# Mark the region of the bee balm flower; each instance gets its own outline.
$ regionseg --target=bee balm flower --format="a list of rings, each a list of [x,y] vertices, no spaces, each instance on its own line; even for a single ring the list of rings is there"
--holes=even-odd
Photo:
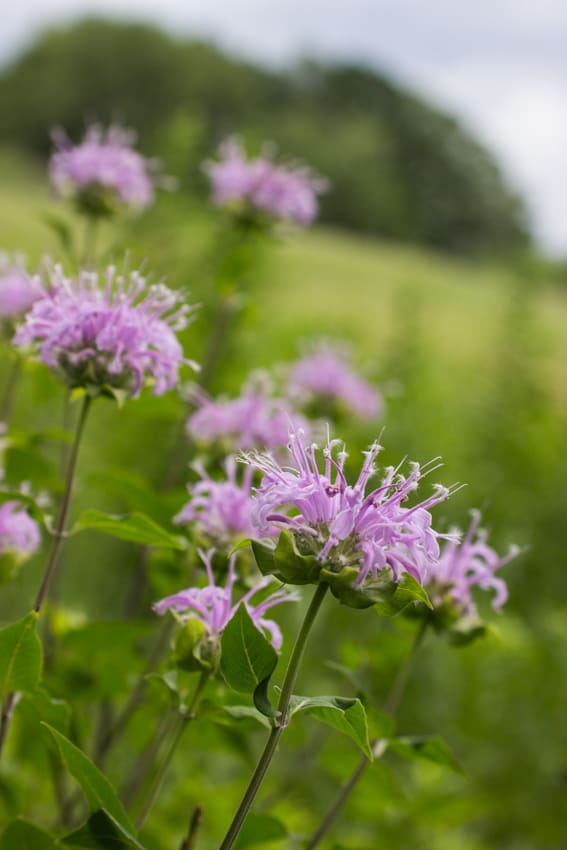
[[[214,578],[211,562],[213,551],[207,553],[199,552],[206,568],[208,583],[204,588],[189,588],[167,597],[154,605],[154,611],[159,614],[163,614],[168,610],[173,610],[183,618],[197,619],[204,628],[207,638],[216,642],[242,603],[257,629],[262,632],[267,632],[275,649],[280,650],[282,643],[282,635],[278,625],[272,620],[266,619],[265,615],[271,608],[284,602],[298,600],[297,594],[276,590],[260,602],[253,604],[252,599],[261,591],[273,584],[272,580],[263,578],[237,601],[233,599],[236,576],[235,564],[236,556],[230,557],[228,575],[224,586],[217,585]]]
[[[193,466],[202,478],[189,488],[191,498],[174,520],[178,524],[194,524],[197,530],[218,547],[228,546],[235,543],[238,538],[246,538],[252,536],[251,511],[252,507],[251,490],[253,471],[252,467],[245,467],[240,484],[237,478],[237,469],[234,457],[228,457],[225,462],[226,479],[218,481],[210,478],[199,464]]]
[[[495,572],[506,565],[520,553],[520,548],[514,545],[510,547],[508,553],[501,557],[487,543],[487,531],[480,528],[481,512],[474,510],[472,514],[472,519],[469,529],[460,543],[456,538],[456,531],[444,545],[439,559],[432,569],[429,580],[432,599],[441,592],[447,591],[456,607],[465,615],[472,616],[477,614],[471,590],[476,587],[480,589],[494,592],[492,604],[495,609],[500,609],[508,599],[507,584]]]
[[[55,371],[70,388],[86,388],[105,394],[125,393],[129,397],[137,396],[146,381],[153,383],[154,394],[159,395],[176,385],[180,366],[186,362],[176,332],[186,327],[190,308],[181,303],[181,296],[161,284],[147,286],[145,279],[136,271],[119,275],[111,265],[102,278],[96,273],[83,271],[74,279],[65,277],[60,267],[56,265],[51,276],[50,286],[44,297],[35,303],[17,332],[13,342],[17,346],[32,346],[36,348],[43,363]]]
[[[15,500],[0,505],[0,581],[9,579],[23,562],[38,551],[41,541],[41,537],[38,524],[29,515],[23,506]]]
[[[308,226],[315,218],[318,211],[317,195],[323,192],[327,186],[326,181],[313,175],[305,166],[277,164],[265,156],[248,160],[241,146],[233,139],[228,139],[220,147],[220,160],[207,164],[205,168],[211,181],[214,204],[221,206],[240,208],[245,211],[263,213],[274,219],[290,220],[301,226]]]
[[[290,395],[301,403],[326,407],[330,402],[333,407],[339,405],[349,413],[366,420],[376,419],[382,412],[383,406],[382,400],[377,390],[357,374],[349,361],[348,354],[323,342],[313,351],[297,362],[292,369],[290,376]]]
[[[154,197],[155,176],[151,173],[155,163],[146,159],[132,148],[136,138],[133,132],[113,125],[105,131],[98,125],[89,126],[82,142],[74,146],[61,130],[54,135],[57,149],[51,158],[49,165],[51,183],[57,195],[64,197],[72,197],[77,203],[82,212],[93,215],[110,215],[116,206],[122,205],[139,211],[151,205]]]
[[[256,496],[253,520],[262,536],[275,527],[290,532],[299,555],[308,558],[307,578],[299,577],[298,583],[323,580],[333,582],[349,575],[349,585],[364,592],[367,582],[389,580],[397,581],[407,572],[422,585],[439,558],[439,534],[432,527],[431,508],[449,497],[451,490],[436,484],[432,495],[410,507],[405,506],[408,497],[417,489],[421,479],[431,468],[413,464],[407,477],[391,467],[386,469],[381,481],[376,488],[367,493],[368,482],[375,472],[374,461],[381,447],[375,442],[368,452],[358,479],[352,485],[347,482],[344,472],[346,453],[340,441],[329,441],[323,452],[321,469],[315,446],[305,447],[299,433],[293,432],[290,442],[291,465],[282,467],[270,455],[250,454],[245,459],[264,474]],[[292,582],[294,576],[285,574],[285,567],[275,575]]]
[[[43,291],[38,277],[29,275],[26,271],[22,261],[18,259],[12,263],[6,255],[0,255],[0,320],[11,322],[20,318],[29,310],[33,303],[42,296]]]

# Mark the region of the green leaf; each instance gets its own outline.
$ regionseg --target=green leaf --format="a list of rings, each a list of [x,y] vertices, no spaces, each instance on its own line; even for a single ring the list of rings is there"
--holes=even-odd
[[[81,514],[73,531],[86,530],[97,530],[123,540],[150,546],[154,546],[182,551],[186,549],[186,541],[181,537],[170,533],[144,514],[137,512],[120,516],[110,515],[94,509],[87,509]]]
[[[94,813],[83,826],[71,834],[62,839],[62,844],[86,850],[144,850],[144,848],[129,831],[125,829],[116,819],[103,809]]]
[[[19,818],[9,823],[0,839],[0,850],[55,850],[60,846],[58,842],[46,832],[30,822]]]
[[[20,621],[0,629],[0,694],[2,698],[13,692],[29,692],[34,690],[40,681],[43,661],[42,645],[37,633],[37,612],[31,612]]]
[[[318,582],[321,569],[321,564],[314,555],[302,554],[298,551],[295,540],[289,532],[281,531],[276,547],[271,541],[261,541],[251,540],[251,546],[256,562],[261,572],[265,575],[274,575],[283,583],[301,585]]]
[[[221,670],[229,686],[238,692],[253,693],[259,685],[271,676],[277,664],[278,656],[272,645],[255,626],[246,609],[245,605],[241,604],[236,613],[223,631],[221,642]]]
[[[134,830],[122,805],[109,781],[84,753],[53,727],[46,723],[42,723],[52,736],[57,746],[61,756],[68,770],[79,784],[85,796],[90,812],[94,813],[103,808],[128,832],[134,834]]]
[[[254,691],[253,700],[256,709],[263,715],[270,718],[278,718],[282,713],[272,705],[269,697],[268,690],[271,676],[267,676],[262,682],[261,681]]]
[[[72,256],[73,246],[73,237],[70,225],[66,219],[50,211],[44,211],[41,216],[44,223],[55,235],[58,239],[63,250],[70,256]]]
[[[372,754],[369,742],[368,727],[365,709],[359,699],[329,696],[311,697],[305,697],[293,695],[290,702],[290,716],[300,712],[305,713],[345,734],[354,741],[368,759],[372,761]]]
[[[234,850],[244,850],[247,848],[268,843],[272,843],[282,841],[288,838],[288,833],[286,828],[281,821],[269,815],[259,815],[252,813],[249,814],[236,842],[235,841]]]
[[[458,774],[464,774],[464,770],[443,739],[437,736],[430,737],[403,737],[391,739],[389,743],[390,748],[403,757],[425,760],[447,768]]]
[[[252,706],[240,705],[226,705],[222,707],[222,711],[230,717],[240,721],[250,719],[269,729],[271,726],[267,717]]]
[[[405,572],[399,582],[393,584],[390,594],[385,594],[383,599],[375,603],[375,608],[381,616],[392,617],[399,613],[410,604],[416,602],[420,602],[426,605],[429,609],[433,610],[433,606],[426,591],[413,576]]]

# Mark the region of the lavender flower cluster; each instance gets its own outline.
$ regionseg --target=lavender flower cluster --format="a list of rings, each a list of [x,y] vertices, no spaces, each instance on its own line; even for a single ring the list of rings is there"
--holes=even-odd
[[[133,132],[117,126],[111,126],[106,131],[98,125],[92,125],[87,130],[83,141],[74,146],[62,131],[55,132],[54,139],[57,149],[52,155],[49,166],[51,184],[56,194],[62,197],[70,197],[79,202],[84,211],[96,214],[110,213],[117,204],[141,211],[150,206],[154,198],[154,188],[156,184],[155,163],[146,159],[133,148],[136,137]]]
[[[44,293],[38,276],[28,275],[23,259],[18,257],[13,260],[5,254],[0,254],[0,320],[11,322],[19,320]]]
[[[312,223],[318,212],[317,196],[327,189],[327,182],[321,178],[313,175],[305,166],[277,164],[265,155],[248,160],[242,147],[235,139],[230,139],[221,144],[219,160],[206,164],[205,169],[211,181],[213,202],[220,207],[236,207],[268,215],[274,219],[289,220],[301,226],[306,226]]]
[[[162,284],[148,286],[146,280],[136,271],[120,275],[113,266],[108,267],[101,281],[97,273],[82,271],[76,279],[66,277],[59,265],[54,267],[44,296],[34,303],[15,335],[15,346],[36,348],[43,363],[55,371],[69,387],[120,390],[132,397],[138,395],[145,382],[151,380],[156,396],[177,385],[180,366],[187,362],[176,333],[186,327],[190,310],[179,295]]]

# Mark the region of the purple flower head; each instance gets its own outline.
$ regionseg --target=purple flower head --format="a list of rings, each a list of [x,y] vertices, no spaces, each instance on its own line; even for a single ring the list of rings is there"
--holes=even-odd
[[[451,489],[435,484],[433,494],[409,508],[403,505],[417,488],[422,477],[437,467],[430,464],[422,468],[414,462],[407,477],[392,467],[386,469],[378,487],[366,493],[368,482],[375,472],[374,461],[381,448],[376,441],[368,451],[358,479],[351,485],[346,480],[344,466],[347,455],[341,442],[337,440],[329,441],[322,453],[323,463],[319,462],[316,446],[306,447],[300,433],[292,432],[290,440],[291,465],[283,467],[268,454],[251,454],[245,459],[264,474],[256,496],[253,521],[262,536],[274,526],[291,532],[300,553],[313,555],[326,570],[337,573],[347,567],[357,569],[354,586],[360,588],[367,578],[377,579],[385,574],[397,582],[405,571],[423,584],[439,557],[439,534],[432,527],[431,508],[449,497]]]
[[[327,181],[313,175],[306,166],[278,164],[266,156],[248,160],[241,146],[235,139],[229,139],[220,146],[220,160],[206,164],[205,168],[211,181],[213,201],[218,206],[238,206],[266,214],[275,219],[290,220],[301,226],[308,226],[315,218],[318,211],[317,195],[327,189]]]
[[[429,578],[434,599],[436,589],[449,587],[449,592],[454,602],[465,615],[474,615],[476,611],[472,593],[474,587],[495,592],[492,603],[494,609],[500,609],[508,599],[508,592],[506,583],[494,573],[520,554],[520,547],[513,545],[505,556],[501,557],[487,544],[487,531],[480,528],[481,514],[476,510],[472,512],[472,520],[469,528],[463,539],[459,542],[458,531],[449,536],[442,549],[440,558],[434,565]]]
[[[209,399],[205,397],[200,399],[200,407],[189,419],[186,426],[187,432],[196,441],[208,444],[217,442],[225,445],[229,451],[247,450],[255,448],[273,450],[287,445],[290,427],[301,428],[308,432],[309,426],[305,419],[293,411],[285,401],[271,397],[269,388],[254,382],[243,389],[242,393],[237,399]]]
[[[155,173],[155,162],[146,159],[133,148],[136,138],[132,131],[116,126],[109,127],[106,131],[97,124],[87,128],[84,140],[74,146],[62,131],[55,131],[54,138],[57,149],[50,158],[49,169],[51,184],[57,195],[64,197],[70,196],[83,203],[83,210],[96,214],[109,214],[117,203],[136,210],[142,210],[150,206],[154,199]]]
[[[51,275],[50,285],[44,297],[35,303],[17,332],[13,343],[18,346],[32,346],[36,348],[43,363],[58,373],[68,386],[123,392],[132,398],[138,394],[146,381],[153,383],[154,394],[159,395],[177,385],[179,367],[187,362],[175,333],[187,326],[190,308],[181,302],[181,296],[161,284],[147,286],[146,280],[136,271],[119,275],[111,265],[100,280],[98,273],[82,271],[76,279],[64,277],[61,267],[55,266]]]
[[[12,261],[5,254],[0,254],[0,320],[12,321],[21,318],[44,293],[38,276],[30,276],[26,271],[23,261],[19,257]]]
[[[294,365],[290,374],[289,385],[291,397],[305,404],[331,402],[345,407],[347,411],[362,419],[371,420],[376,419],[383,411],[383,403],[380,395],[376,389],[358,375],[352,367],[348,353],[323,342]]]
[[[174,520],[178,524],[186,524],[193,523],[202,534],[219,547],[231,546],[236,539],[250,537],[253,533],[251,518],[252,499],[250,493],[253,475],[253,468],[245,467],[239,484],[237,473],[237,466],[234,457],[228,457],[225,462],[226,479],[221,481],[211,479],[200,464],[193,465],[202,478],[194,485],[189,487],[191,498]]]
[[[154,605],[155,612],[161,615],[170,609],[186,619],[197,619],[204,625],[208,636],[214,639],[219,637],[242,603],[246,606],[246,610],[259,631],[268,634],[275,649],[280,650],[283,641],[279,626],[272,620],[266,619],[265,614],[273,607],[284,602],[295,601],[300,597],[295,593],[289,593],[279,588],[257,604],[252,603],[252,598],[261,591],[273,585],[273,580],[263,578],[238,600],[233,599],[236,580],[235,555],[230,557],[227,580],[224,586],[220,586],[215,583],[212,567],[213,550],[206,553],[199,551],[206,568],[208,583],[204,588],[189,588],[165,598]]]
[[[39,526],[29,515],[19,502],[11,501],[0,505],[0,556],[7,554],[15,555],[18,560],[22,560],[34,554],[39,548],[41,541]]]

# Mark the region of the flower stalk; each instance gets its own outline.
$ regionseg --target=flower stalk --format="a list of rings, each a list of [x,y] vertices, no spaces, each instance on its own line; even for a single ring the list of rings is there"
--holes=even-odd
[[[279,716],[275,721],[264,749],[237,811],[219,850],[230,850],[239,834],[257,794],[262,784],[275,752],[281,736],[288,723],[288,714],[290,701],[306,646],[308,638],[323,601],[329,588],[326,583],[319,583],[317,587],[311,601],[295,643],[285,675],[278,704]]]

